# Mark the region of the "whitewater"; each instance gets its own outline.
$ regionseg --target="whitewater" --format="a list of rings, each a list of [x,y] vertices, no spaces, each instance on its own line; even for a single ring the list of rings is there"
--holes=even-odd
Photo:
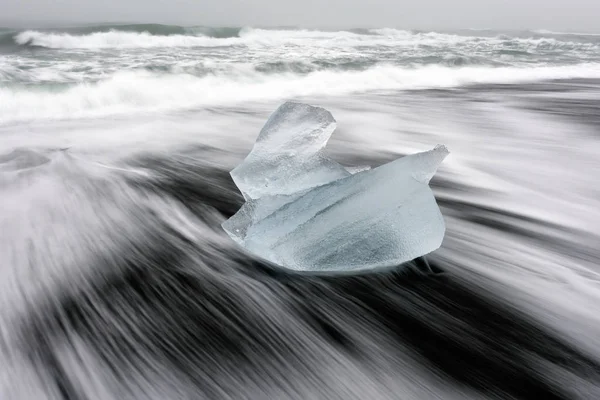
[[[600,195],[600,36],[594,32],[461,30],[419,31],[385,27],[347,30],[107,24],[83,27],[0,29],[0,399],[149,400],[180,399],[445,399],[600,399]],[[327,156],[348,169],[367,170],[444,143],[451,151],[430,183],[447,228],[440,249],[396,268],[338,276],[284,270],[244,250],[221,227],[245,202],[229,174],[250,152],[269,115],[287,100],[322,107],[334,114],[338,128],[326,147]]]

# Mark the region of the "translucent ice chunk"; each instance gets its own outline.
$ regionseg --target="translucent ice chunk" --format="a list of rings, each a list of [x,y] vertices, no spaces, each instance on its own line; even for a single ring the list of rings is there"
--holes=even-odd
[[[320,180],[314,181],[300,179],[301,171],[283,170],[297,182],[287,187],[287,181],[269,188],[273,191],[262,190],[259,197],[250,198],[235,215],[222,225],[233,239],[256,255],[287,268],[308,271],[343,271],[395,266],[431,252],[440,247],[445,231],[444,221],[428,183],[449,151],[443,146],[438,146],[433,150],[404,157],[380,167],[341,177],[324,182],[326,173],[313,174]],[[286,139],[286,145],[295,141],[310,149],[310,138],[291,138],[288,132],[276,131]],[[324,110],[306,107],[302,121],[317,119],[306,118],[312,111],[322,115]],[[311,172],[322,171],[328,165],[319,161],[309,165],[316,166]],[[293,124],[283,122],[280,126],[293,128]],[[260,181],[260,177],[255,177],[244,182]],[[270,174],[274,169],[266,168]],[[301,133],[307,130],[294,130]],[[287,166],[295,165],[288,161]]]
[[[231,172],[231,176],[246,200],[260,198],[267,195],[288,195],[351,175],[344,167],[325,156],[322,152],[336,126],[336,122],[332,115],[325,109],[304,104],[288,102],[278,108],[271,116],[261,131],[251,152],[242,163]]]

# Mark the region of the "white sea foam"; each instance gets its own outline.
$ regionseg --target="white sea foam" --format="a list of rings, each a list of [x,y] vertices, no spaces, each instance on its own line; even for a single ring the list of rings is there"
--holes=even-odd
[[[211,46],[224,45],[228,42],[233,45],[237,38],[225,39],[217,39],[208,37],[189,35],[153,35],[147,32],[126,32],[113,30],[106,32],[97,32],[86,35],[73,35],[65,33],[50,33],[35,31],[27,31],[17,34],[14,39],[17,44],[24,45],[29,45],[57,49],[94,49],[117,48],[141,48],[164,47],[204,47]]]
[[[328,40],[338,44],[344,43],[349,44],[355,43],[373,42],[373,37],[349,32],[332,32],[301,30],[270,30],[246,28],[240,31],[239,37],[218,38],[201,35],[190,34],[186,35],[153,35],[147,32],[132,32],[113,30],[106,32],[99,32],[83,35],[74,35],[66,33],[52,33],[36,31],[25,31],[18,34],[14,37],[16,43],[22,45],[29,45],[57,49],[91,49],[124,48],[182,47],[214,47],[240,45],[275,45],[290,42],[304,42],[315,39]]]
[[[312,47],[385,46],[442,45],[467,44],[496,47],[504,44],[509,41],[520,46],[545,46],[585,48],[596,45],[589,43],[562,42],[552,38],[527,38],[467,36],[434,32],[413,32],[389,28],[373,29],[364,34],[347,31],[292,30],[273,30],[246,28],[241,30],[238,37],[217,38],[199,34],[153,35],[148,32],[133,32],[114,30],[83,35],[34,31],[24,31],[14,37],[16,44],[58,49],[84,49],[95,50],[113,48],[129,49],[138,48],[181,47],[185,48],[202,47],[216,47],[242,45],[251,46],[276,46],[286,44],[295,44]]]
[[[142,71],[116,73],[107,79],[92,83],[81,83],[60,91],[46,89],[41,87],[36,90],[29,88],[0,88],[0,123],[6,123],[31,120],[94,117],[110,115],[123,115],[136,112],[151,112],[193,109],[199,107],[241,104],[251,101],[287,99],[304,96],[336,95],[383,90],[413,90],[437,88],[450,88],[473,84],[506,84],[558,79],[583,78],[600,78],[600,64],[580,64],[571,66],[523,68],[507,67],[470,67],[454,68],[438,66],[430,66],[418,68],[404,68],[393,66],[378,66],[362,71],[320,71],[305,75],[293,74],[265,74],[245,69],[237,72],[199,77],[186,74],[158,74]]]

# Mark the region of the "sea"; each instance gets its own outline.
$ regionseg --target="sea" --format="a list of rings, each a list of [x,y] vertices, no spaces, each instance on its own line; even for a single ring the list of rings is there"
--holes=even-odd
[[[0,29],[0,400],[196,400],[274,400],[600,399],[600,188],[600,43],[600,34],[580,32],[473,30],[425,31],[384,28],[336,30],[317,29],[100,24],[54,28]],[[228,173],[245,158],[271,112],[289,100],[327,108],[338,121],[326,154],[347,167],[375,166],[443,144],[451,151],[431,183],[447,226],[441,249],[393,269],[342,275],[315,275],[284,270],[248,253],[230,239],[220,225],[244,204]]]

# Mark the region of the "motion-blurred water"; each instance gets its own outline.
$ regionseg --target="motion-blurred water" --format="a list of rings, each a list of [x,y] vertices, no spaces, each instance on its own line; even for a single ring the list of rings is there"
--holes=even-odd
[[[600,193],[596,186],[600,171],[600,35],[543,32],[410,32],[387,29],[340,31],[182,28],[150,25],[0,32],[0,356],[0,399],[268,399],[442,399],[491,398],[600,399],[600,249]],[[443,143],[452,151],[431,183],[448,226],[442,249],[393,273],[340,278],[287,275],[243,253],[219,227],[243,202],[227,173],[244,158],[269,114],[283,101],[291,99],[328,108],[339,122],[327,151],[343,165],[375,165]]]

